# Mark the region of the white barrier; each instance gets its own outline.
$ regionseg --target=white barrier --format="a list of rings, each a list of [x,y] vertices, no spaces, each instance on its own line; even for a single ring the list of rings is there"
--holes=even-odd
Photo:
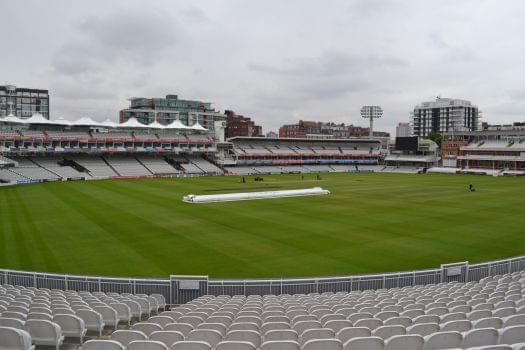
[[[183,201],[189,203],[207,203],[214,202],[235,201],[246,200],[265,199],[278,198],[291,197],[315,195],[323,195],[330,194],[330,191],[317,187],[313,187],[315,188],[291,190],[256,192],[234,193],[225,194],[205,195],[198,195],[190,194],[183,197]]]

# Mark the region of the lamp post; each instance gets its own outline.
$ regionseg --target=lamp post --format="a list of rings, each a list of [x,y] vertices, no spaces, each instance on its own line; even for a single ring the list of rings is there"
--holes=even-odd
[[[361,109],[361,116],[366,119],[369,119],[370,123],[369,136],[373,138],[373,120],[376,119],[381,118],[383,115],[383,111],[381,107],[379,106],[363,106]]]

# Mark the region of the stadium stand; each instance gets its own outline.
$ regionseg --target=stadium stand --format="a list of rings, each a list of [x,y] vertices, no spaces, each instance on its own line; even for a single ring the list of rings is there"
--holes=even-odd
[[[70,160],[74,162],[83,168],[87,170],[92,177],[104,177],[119,176],[101,157],[95,156],[86,156],[74,155],[72,156],[68,156],[68,160]]]
[[[81,179],[90,178],[89,174],[80,172],[73,167],[60,165],[59,162],[63,161],[63,157],[54,157],[51,156],[47,157],[32,157],[29,159],[41,167],[49,171],[63,179]]]
[[[187,159],[205,173],[210,174],[224,174],[223,170],[207,160],[201,157],[197,156],[187,156]]]
[[[152,173],[160,175],[165,174],[176,174],[181,172],[174,168],[162,158],[158,157],[150,156],[152,157],[144,156],[137,156],[137,160]]]
[[[32,161],[28,158],[15,158],[19,165],[15,168],[12,168],[11,171],[19,175],[28,179],[35,180],[41,180],[52,181],[59,180],[62,178],[46,169],[41,167]]]
[[[112,155],[110,156],[104,156],[104,159],[107,163],[115,172],[121,176],[149,176],[153,174],[137,160],[131,156]]]
[[[525,272],[515,272],[466,283],[454,282],[398,288],[330,293],[267,295],[202,296],[168,310],[165,299],[159,295],[54,290],[3,284],[0,288],[0,345],[8,339],[10,344],[17,344],[11,349],[30,349],[32,344],[59,347],[65,343],[64,337],[79,344],[88,349],[252,349],[346,349],[421,349],[522,349],[525,345]]]

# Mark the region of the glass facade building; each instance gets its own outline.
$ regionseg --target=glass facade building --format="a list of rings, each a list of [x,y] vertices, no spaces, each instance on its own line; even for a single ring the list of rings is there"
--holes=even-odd
[[[119,118],[121,123],[133,117],[137,119],[140,123],[148,124],[156,120],[158,122],[165,125],[169,124],[178,119],[183,125],[191,126],[198,123],[210,131],[214,131],[214,122],[218,120],[225,120],[225,116],[214,109],[210,102],[206,102],[191,100],[185,100],[179,99],[177,95],[168,95],[164,98],[148,98],[138,97],[130,99],[130,107],[126,109],[121,110]]]
[[[21,88],[11,85],[7,85],[3,86],[0,86],[0,117],[6,116],[12,114],[19,118],[28,118],[37,113],[41,113],[44,118],[49,119],[49,95],[48,90],[27,88]]]

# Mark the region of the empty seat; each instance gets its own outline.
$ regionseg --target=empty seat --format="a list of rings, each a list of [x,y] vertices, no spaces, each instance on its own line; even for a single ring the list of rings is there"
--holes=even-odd
[[[362,337],[370,337],[371,335],[371,331],[369,328],[363,327],[349,327],[341,329],[339,332],[336,333],[336,338],[340,340],[345,345],[347,341],[353,338]]]
[[[170,330],[177,331],[181,333],[186,337],[189,333],[189,332],[193,330],[195,328],[191,325],[186,323],[170,323],[164,327],[164,330]]]
[[[168,316],[162,316],[158,315],[160,316],[153,316],[149,318],[148,318],[147,322],[150,323],[154,323],[158,324],[162,327],[165,327],[167,324],[175,322],[174,321],[174,319]]]
[[[248,342],[255,346],[257,348],[259,348],[261,343],[261,337],[259,333],[255,331],[249,330],[234,330],[229,332],[228,332],[225,338],[225,340],[230,341],[235,341]],[[277,331],[273,331],[273,332],[279,332]]]
[[[498,329],[502,327],[503,323],[503,322],[500,318],[494,317],[486,317],[488,318],[483,318],[472,322],[473,326],[473,328],[494,328]]]
[[[357,327],[365,327],[371,329],[369,330],[373,330],[383,325],[383,323],[380,319],[374,318],[364,318],[366,319],[361,319],[354,323],[354,326]]]
[[[203,341],[207,343],[213,348],[217,345],[216,344],[222,340],[222,336],[220,332],[214,330],[200,329],[195,329],[188,333],[187,340],[199,341]]]
[[[0,348],[3,350],[34,350],[34,347],[31,343],[31,337],[29,333],[23,330],[9,327],[0,326]]]
[[[383,340],[379,337],[374,336],[370,337],[355,337],[351,339],[344,343],[344,350],[352,350],[356,349],[369,350],[383,350],[385,345]]]
[[[99,313],[105,326],[109,326],[113,327],[117,329],[118,324],[120,321],[118,313],[115,309],[109,306],[105,305],[98,305],[93,307],[93,310]]]
[[[288,323],[282,322],[269,322],[267,323],[263,323],[260,329],[261,334],[263,334],[263,335],[267,332],[271,330],[284,329],[290,329],[290,325]],[[315,322],[313,321],[304,321],[307,322]],[[314,321],[319,324],[321,324],[317,321]],[[299,330],[298,333],[300,333]]]
[[[140,331],[136,330],[117,330],[111,334],[110,339],[118,342],[124,346],[127,346],[131,341],[140,340],[145,340],[148,338],[147,335]]]
[[[282,340],[284,341],[266,341],[262,344],[260,349],[263,350],[300,350],[300,344],[294,341],[288,341]]]
[[[406,333],[405,327],[398,325],[395,325],[391,326],[381,326],[372,331],[372,335],[375,336],[379,337],[385,340],[395,335],[405,335]]]
[[[298,338],[299,338],[298,334],[295,330],[291,329],[285,329],[281,330],[272,330],[265,333],[263,337],[264,341],[284,341],[282,340],[298,342]]]
[[[503,323],[503,327],[505,327],[517,325],[525,325],[525,314],[517,314],[511,316],[505,317],[502,319]]]
[[[185,338],[183,334],[179,332],[175,331],[156,331],[152,333],[151,333],[148,340],[152,340],[161,342],[167,346],[169,349],[175,342],[182,341],[185,339]]]
[[[259,325],[255,323],[247,322],[241,322],[239,323],[235,322],[230,325],[229,330],[248,330],[259,331]]]
[[[88,331],[93,331],[97,332],[101,337],[102,331],[105,325],[102,315],[98,312],[93,310],[82,309],[76,311],[76,315],[84,320],[86,327]]]
[[[435,323],[422,323],[420,324],[416,324],[407,328],[406,330],[408,335],[409,334],[418,335],[422,336],[422,337],[439,331],[440,329],[439,325]]]
[[[456,321],[451,321],[444,323],[440,324],[441,331],[453,331],[464,332],[470,330],[472,327],[471,322],[467,320],[454,320]]]
[[[84,343],[83,342],[83,338],[87,331],[84,321],[80,318],[74,315],[63,314],[53,315],[53,321],[60,326],[63,337],[70,337],[79,338],[80,344]]]
[[[300,343],[304,345],[307,341],[315,339],[333,339],[335,338],[335,334],[333,330],[325,328],[320,328],[318,329],[308,329],[303,332],[300,336]]]
[[[416,335],[399,335],[389,338],[385,343],[385,350],[421,350],[424,345],[424,340],[422,336]]]
[[[209,323],[205,322],[200,324],[197,326],[197,329],[212,329],[220,332],[223,336],[225,335],[227,330],[227,326],[221,323]]]
[[[493,345],[497,344],[498,340],[499,334],[497,330],[492,328],[481,328],[479,329],[473,329],[469,331],[466,331],[463,335],[462,347],[465,348],[482,346],[487,345]]]
[[[383,320],[383,325],[400,325],[406,327],[410,327],[408,326],[412,325],[412,319],[406,316],[399,316],[395,317],[392,317],[384,321]]]
[[[169,350],[167,346],[161,342],[152,340],[136,340],[131,342],[126,346],[126,350]]]
[[[218,343],[214,350],[255,350],[257,349],[253,344],[249,342],[239,341],[223,341],[219,343]]]
[[[342,342],[337,339],[313,339],[305,342],[302,346],[302,350],[343,350],[343,346]]]
[[[0,317],[0,326],[5,327],[10,327],[12,328],[24,330],[25,329],[24,326],[25,322],[21,320],[13,318],[10,318]]]
[[[525,326],[521,325],[519,326],[511,326],[504,328],[499,331],[500,333],[498,343],[501,344],[513,344],[518,343],[525,342]]]
[[[122,344],[116,341],[112,340],[87,340],[82,346],[82,350],[124,350],[125,348]]]
[[[160,331],[164,329],[159,325],[155,323],[143,322],[139,322],[132,325],[131,329],[136,330],[138,330],[142,332],[148,336],[152,333],[156,331]]]
[[[331,320],[324,323],[324,328],[328,328],[333,330],[336,333],[343,328],[350,327],[352,327],[352,323],[350,321],[346,320]]]
[[[177,342],[172,345],[170,350],[212,350],[211,346],[207,343],[202,341],[179,341],[181,342]]]
[[[64,339],[61,329],[59,325],[51,321],[45,320],[27,320],[25,326],[26,329],[31,336],[32,342],[36,345],[42,345],[55,346],[57,350],[58,350]]]
[[[117,313],[117,316],[119,320],[119,324],[120,322],[124,322],[129,325],[132,318],[132,315],[131,310],[128,305],[127,305],[123,303],[110,303],[109,306],[114,309]]]
[[[461,333],[453,331],[448,332],[439,332],[425,336],[424,338],[425,342],[423,349],[425,350],[448,349],[456,348],[460,347],[463,339]]]

